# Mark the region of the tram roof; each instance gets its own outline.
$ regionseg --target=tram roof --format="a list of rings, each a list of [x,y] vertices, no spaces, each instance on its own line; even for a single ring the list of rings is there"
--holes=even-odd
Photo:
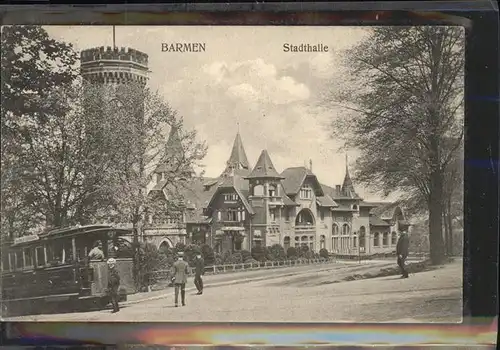
[[[84,226],[76,226],[56,229],[40,234],[40,238],[45,238],[57,236],[64,236],[78,234],[89,233],[99,231],[111,230],[122,231],[130,231],[127,229],[121,228],[117,228],[113,226],[109,225],[86,225]]]

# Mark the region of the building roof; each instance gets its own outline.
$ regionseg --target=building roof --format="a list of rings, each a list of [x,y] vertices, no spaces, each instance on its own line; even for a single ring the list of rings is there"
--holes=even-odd
[[[283,179],[282,175],[279,175],[274,166],[271,160],[267,150],[262,150],[257,162],[251,173],[245,178],[250,179],[254,179],[259,178],[266,179],[264,178],[273,179]]]
[[[369,217],[369,224],[372,226],[382,226],[386,227],[391,226],[390,224],[376,216],[373,216],[373,215]]]
[[[250,166],[243,144],[243,143],[240,135],[238,131],[235,138],[230,156],[226,163],[226,167],[222,174],[230,173],[232,169],[245,169],[249,170]]]
[[[316,197],[317,204],[322,207],[338,207],[338,204],[327,194],[324,195],[326,196],[322,196]]]
[[[205,223],[209,222],[210,218],[206,217],[203,213],[203,209],[207,206],[210,199],[215,191],[217,187],[213,187],[206,191],[204,184],[209,181],[214,179],[198,177],[192,179],[191,183],[183,189],[181,191],[188,210],[186,212],[186,221],[190,223]]]
[[[164,154],[162,158],[156,168],[154,173],[160,173],[169,171],[168,160],[172,157],[183,153],[183,148],[179,134],[179,130],[178,130],[177,126],[172,126],[169,135],[165,148]]]
[[[380,201],[379,206],[373,208],[370,212],[370,214],[372,214],[381,218],[385,220],[392,220],[397,209],[401,209],[398,204],[397,202],[381,202]]]
[[[233,188],[238,195],[243,204],[245,208],[250,214],[254,214],[255,213],[253,209],[249,203],[247,199],[248,195],[248,190],[243,190],[238,188],[234,186],[219,186],[212,194],[206,206],[206,207],[210,207],[210,206],[219,193],[224,189]]]
[[[287,195],[295,196],[299,191],[307,177],[312,178],[315,186],[315,192],[316,196],[323,196],[324,192],[321,185],[318,181],[316,177],[308,168],[302,166],[300,167],[291,167],[284,170],[280,175],[284,178],[282,182],[284,188]]]

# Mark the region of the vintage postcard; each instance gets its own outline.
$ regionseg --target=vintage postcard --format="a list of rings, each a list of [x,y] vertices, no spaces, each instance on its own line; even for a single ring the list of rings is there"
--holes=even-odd
[[[462,322],[464,29],[460,27],[238,26],[3,26],[2,30],[1,281],[1,313],[4,320],[42,321],[343,322]]]

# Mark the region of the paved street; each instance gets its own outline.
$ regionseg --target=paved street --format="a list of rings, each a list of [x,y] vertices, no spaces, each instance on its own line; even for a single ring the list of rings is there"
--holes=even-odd
[[[378,270],[394,263],[379,261],[370,264],[342,263],[319,266],[305,266],[275,270],[247,272],[245,280],[241,273],[235,274],[232,279],[239,275],[237,283],[231,283],[229,275],[206,276],[206,289],[202,296],[194,295],[195,291],[191,289],[187,292],[187,306],[175,308],[173,304],[173,289],[144,294],[130,299],[118,314],[111,314],[110,310],[18,317],[11,320],[64,321],[216,321],[311,322],[460,322],[462,311],[462,261],[458,260],[453,263],[437,269],[414,274],[408,279],[403,279],[393,276],[346,282],[340,280],[348,275]],[[193,286],[189,280],[189,287]]]

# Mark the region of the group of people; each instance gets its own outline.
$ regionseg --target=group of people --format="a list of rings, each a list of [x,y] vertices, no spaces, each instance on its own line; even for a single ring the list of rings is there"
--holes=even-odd
[[[171,269],[171,279],[174,286],[174,301],[175,307],[179,307],[179,291],[180,293],[182,306],[186,306],[186,296],[185,289],[189,272],[189,264],[185,261],[183,252],[177,252],[177,259]],[[118,290],[120,283],[120,277],[116,268],[116,260],[110,257],[107,262],[109,272],[108,283],[108,291],[114,314],[120,310],[118,302]],[[406,261],[409,251],[409,238],[407,232],[402,232],[398,240],[396,247],[397,263],[401,270],[402,278],[408,278],[409,276],[406,266]],[[195,270],[194,283],[198,291],[197,295],[203,294],[203,281],[202,277],[204,274],[204,261],[200,253],[197,253],[195,261]],[[89,254],[89,258],[94,259],[104,259],[104,255],[102,251],[102,244],[98,241]]]
[[[177,261],[173,265],[171,269],[171,278],[174,285],[175,295],[174,301],[175,307],[179,306],[178,300],[180,290],[181,302],[182,306],[186,306],[185,291],[185,286],[187,282],[187,277],[189,273],[189,265],[184,259],[184,252],[178,252],[177,257]],[[195,270],[194,283],[198,291],[196,295],[201,295],[203,292],[203,283],[202,276],[204,273],[204,261],[200,253],[198,253],[194,262]]]

